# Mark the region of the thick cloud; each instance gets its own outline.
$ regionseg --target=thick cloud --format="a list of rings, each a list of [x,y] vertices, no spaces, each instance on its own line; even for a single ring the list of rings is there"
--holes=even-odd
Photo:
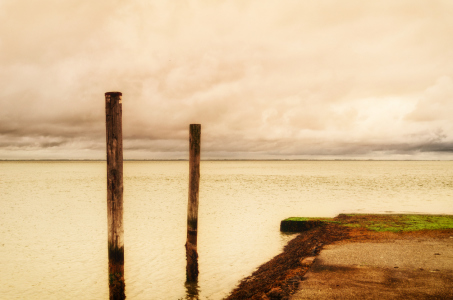
[[[453,159],[453,57],[450,52],[453,47],[453,4],[449,1],[257,1],[109,1],[5,0],[0,3],[0,83],[0,159],[36,158],[78,158],[101,159],[105,157],[104,92],[123,91],[123,122],[125,157],[137,159],[187,158],[188,123],[202,123],[203,158],[364,158]]]

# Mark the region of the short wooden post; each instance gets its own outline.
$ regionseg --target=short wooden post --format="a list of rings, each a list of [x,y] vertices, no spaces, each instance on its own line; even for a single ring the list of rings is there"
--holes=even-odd
[[[121,300],[125,299],[124,262],[124,247],[123,210],[123,160],[122,137],[122,92],[109,92],[105,93],[106,125],[107,161],[107,196],[108,230],[109,286],[109,300]]]
[[[186,255],[187,260],[186,273],[187,282],[193,282],[197,280],[199,271],[198,266],[197,239],[198,212],[199,196],[200,161],[200,151],[201,129],[201,124],[190,124],[189,143],[189,185],[188,208],[187,228]]]

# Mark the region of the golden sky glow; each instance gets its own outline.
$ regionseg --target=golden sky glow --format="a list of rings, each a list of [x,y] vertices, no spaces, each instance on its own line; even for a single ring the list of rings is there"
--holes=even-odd
[[[160,1],[0,0],[0,83],[0,159],[41,158],[105,158],[104,92],[120,90],[123,94],[123,126],[125,158],[144,159],[186,158],[188,154],[188,124],[202,123],[202,157],[207,158],[332,158],[453,159],[453,1],[289,1],[244,0],[238,1]]]

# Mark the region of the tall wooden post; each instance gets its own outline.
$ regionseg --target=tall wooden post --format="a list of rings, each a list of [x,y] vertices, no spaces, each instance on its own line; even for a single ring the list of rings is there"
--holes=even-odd
[[[109,286],[109,300],[121,300],[125,299],[124,265],[124,247],[123,210],[123,160],[122,137],[122,92],[105,92],[106,125],[107,161],[107,196],[108,230]]]
[[[201,129],[201,124],[190,124],[189,143],[189,185],[188,208],[187,230],[186,253],[187,262],[186,271],[186,275],[187,281],[192,282],[197,280],[199,271],[198,270],[197,236],[198,215],[199,193],[200,163],[200,151]]]

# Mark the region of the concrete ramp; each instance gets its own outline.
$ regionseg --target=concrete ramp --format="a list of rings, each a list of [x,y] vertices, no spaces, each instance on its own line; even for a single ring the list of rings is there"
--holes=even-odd
[[[326,246],[315,260],[300,284],[298,292],[292,296],[291,300],[306,299],[442,299],[453,299],[453,237],[445,239],[420,238],[408,240],[399,240],[380,242],[352,243]]]

